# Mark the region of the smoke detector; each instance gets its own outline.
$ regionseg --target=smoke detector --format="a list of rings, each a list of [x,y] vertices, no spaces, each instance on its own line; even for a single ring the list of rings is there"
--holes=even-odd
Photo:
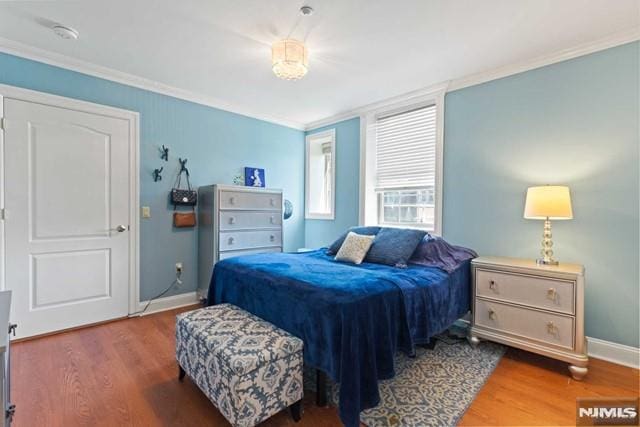
[[[68,40],[77,40],[79,37],[79,32],[72,28],[60,25],[56,25],[51,28],[55,34],[63,39]]]
[[[300,11],[301,15],[305,16],[309,16],[313,14],[314,10],[312,7],[308,6],[302,6],[300,9]]]

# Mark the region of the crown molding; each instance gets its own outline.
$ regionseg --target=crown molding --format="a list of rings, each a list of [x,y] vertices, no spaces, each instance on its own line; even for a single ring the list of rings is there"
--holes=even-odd
[[[422,96],[426,93],[436,91],[435,88],[443,86],[449,92],[484,83],[546,66],[611,48],[635,41],[640,40],[640,28],[634,28],[627,31],[620,32],[594,41],[531,59],[457,78],[453,80],[403,94],[385,100],[346,111],[326,118],[307,123],[306,132],[341,121],[361,116],[372,109],[377,105],[381,105],[407,99],[416,96]]]
[[[396,104],[408,102],[414,99],[424,98],[430,96],[435,96],[442,92],[446,92],[450,82],[443,82],[399,95],[379,101],[351,110],[319,120],[308,123],[306,127],[306,131],[314,130],[320,127],[361,116],[384,107]]]
[[[245,106],[234,104],[212,97],[202,95],[131,74],[42,49],[8,39],[0,37],[0,51],[9,54],[103,79],[160,94],[233,113],[299,130],[306,130],[305,124],[293,121],[259,112]]]
[[[590,42],[581,44],[573,47],[531,59],[488,70],[452,80],[448,90],[453,91],[513,75],[550,65],[611,48],[632,42],[640,39],[640,28],[635,28],[630,30],[613,34],[609,36]]]
[[[198,94],[148,79],[63,55],[0,37],[0,52],[2,52],[111,81],[184,100],[295,129],[310,131],[321,127],[357,117],[382,105],[408,100],[414,97],[421,97],[434,92],[444,86],[447,92],[453,91],[495,80],[614,47],[640,40],[640,28],[634,28],[587,43],[536,58],[480,72],[409,92],[387,99],[349,110],[315,121],[303,123],[258,112],[247,107],[234,104],[212,97]]]

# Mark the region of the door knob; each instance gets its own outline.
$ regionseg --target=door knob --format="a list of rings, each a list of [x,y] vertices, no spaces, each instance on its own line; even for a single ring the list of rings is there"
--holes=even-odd
[[[127,230],[128,227],[124,225],[119,225],[112,229],[112,231],[116,231],[121,233]]]

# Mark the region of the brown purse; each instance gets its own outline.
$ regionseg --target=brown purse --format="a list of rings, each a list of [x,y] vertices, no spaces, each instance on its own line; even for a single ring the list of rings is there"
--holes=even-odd
[[[176,228],[181,228],[196,227],[196,215],[194,211],[190,212],[174,212],[173,217],[173,223]]]

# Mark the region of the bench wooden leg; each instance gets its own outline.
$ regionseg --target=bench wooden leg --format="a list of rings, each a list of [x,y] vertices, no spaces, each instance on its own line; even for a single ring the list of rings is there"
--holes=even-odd
[[[292,418],[295,422],[299,422],[301,420],[302,416],[302,400],[299,400],[290,406],[290,409]]]
[[[186,374],[185,370],[179,364],[179,381],[183,381]]]
[[[318,369],[316,371],[316,405],[322,407],[327,406],[327,379],[325,373]]]

